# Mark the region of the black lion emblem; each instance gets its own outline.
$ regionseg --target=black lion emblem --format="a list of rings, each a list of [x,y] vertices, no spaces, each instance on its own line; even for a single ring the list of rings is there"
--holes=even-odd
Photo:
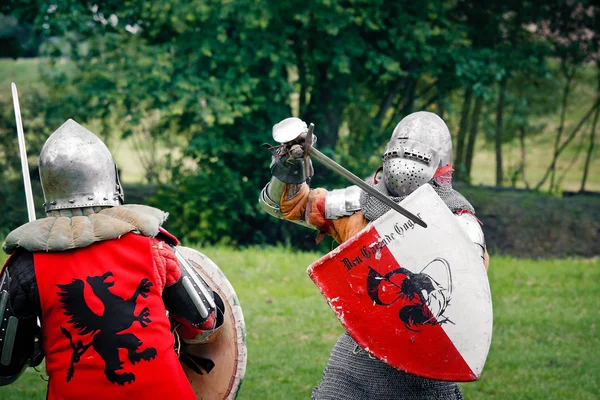
[[[149,361],[156,357],[157,353],[155,348],[149,347],[141,351],[136,351],[144,343],[132,333],[118,334],[130,327],[138,321],[143,329],[151,323],[149,308],[144,307],[139,314],[135,316],[136,301],[138,296],[147,297],[152,284],[147,278],[142,279],[137,289],[129,299],[124,299],[112,293],[109,289],[115,282],[106,282],[107,278],[113,276],[113,272],[107,272],[101,276],[89,276],[86,280],[93,292],[104,304],[104,312],[102,316],[93,312],[86,303],[84,296],[85,283],[80,279],[74,279],[68,284],[57,284],[59,298],[66,315],[70,317],[67,322],[81,335],[91,335],[91,341],[85,345],[79,340],[74,343],[71,333],[65,328],[61,326],[61,331],[69,340],[73,351],[70,367],[67,373],[67,383],[72,379],[74,372],[74,366],[89,347],[93,347],[105,363],[105,375],[110,382],[122,385],[135,381],[135,375],[130,372],[116,373],[123,369],[119,354],[119,348],[128,349],[128,359],[134,364],[142,360]]]

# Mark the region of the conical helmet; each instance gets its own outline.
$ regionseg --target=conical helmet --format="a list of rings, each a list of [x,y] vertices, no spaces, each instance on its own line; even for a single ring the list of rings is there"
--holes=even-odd
[[[108,148],[96,135],[70,118],[48,138],[40,153],[39,170],[41,183],[44,195],[46,212],[54,210],[100,206],[115,206],[123,204],[124,198],[118,175],[117,167]]]
[[[452,142],[450,133],[444,121],[434,113],[422,111],[413,113],[402,119],[394,129],[391,139],[388,143],[383,158],[383,165],[384,179],[387,189],[393,194],[400,196],[408,195],[422,185],[430,181],[439,168],[452,164]]]

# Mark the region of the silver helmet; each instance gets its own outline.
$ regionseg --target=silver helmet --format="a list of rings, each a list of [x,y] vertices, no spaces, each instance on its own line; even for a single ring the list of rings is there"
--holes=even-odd
[[[108,148],[97,136],[70,118],[48,138],[40,153],[39,168],[40,178],[45,200],[44,204],[46,212],[54,210],[98,206],[115,206],[123,204],[124,198],[123,192],[118,175],[117,167]]]
[[[408,195],[422,185],[432,179],[437,169],[452,163],[452,142],[449,130],[444,121],[434,113],[421,111],[410,114],[401,120],[395,128],[385,150],[383,157],[383,168],[385,185],[392,194],[398,196]]]

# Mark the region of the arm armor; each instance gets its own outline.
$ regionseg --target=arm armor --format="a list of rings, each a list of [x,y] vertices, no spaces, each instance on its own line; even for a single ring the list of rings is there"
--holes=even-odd
[[[339,189],[328,191],[325,200],[325,218],[329,220],[334,220],[342,217],[349,216],[360,210],[361,208],[360,200],[361,190],[358,186],[351,186],[344,189]]]
[[[292,198],[296,194],[300,184],[304,183],[306,180],[304,169],[304,159],[298,159],[289,162],[289,157],[280,155],[281,149],[276,149],[273,154],[270,169],[272,177],[270,181],[261,192],[259,199],[259,203],[264,210],[270,215],[280,219],[283,219],[280,209],[280,200],[287,184],[291,184],[289,186],[293,192],[287,194],[288,198]]]
[[[280,207],[280,200],[284,190],[286,184],[278,179],[274,177],[272,177],[270,182],[264,187],[260,194],[259,199],[259,203],[265,212],[274,217],[279,219],[283,219]]]
[[[455,215],[459,224],[463,230],[474,244],[477,254],[482,257],[483,260],[485,260],[484,256],[486,249],[486,245],[484,235],[479,222],[475,216],[468,213],[464,213],[459,215]]]
[[[183,320],[196,328],[200,328],[211,316],[215,315],[215,326],[211,329],[203,329],[203,333],[192,340],[187,341],[189,344],[206,342],[218,329],[223,324],[224,318],[223,314],[225,309],[223,302],[219,295],[210,288],[193,266],[173,247],[173,250],[179,262],[181,269],[181,278],[175,283],[166,287],[163,293],[163,298],[166,308],[179,319]]]
[[[285,183],[292,184],[300,184],[306,181],[307,177],[305,173],[304,160],[303,158],[293,159],[285,155],[280,155],[278,150],[273,155],[270,168],[272,176]]]
[[[0,276],[0,386],[11,384],[23,373],[26,367],[39,365],[43,358],[39,337],[40,330],[37,324],[37,319],[33,316],[23,317],[14,312],[13,305],[16,296],[14,292],[14,280],[11,276],[8,268],[4,268]]]
[[[263,189],[259,196],[259,203],[265,212],[274,217],[280,219],[284,219],[280,207],[280,202],[287,185],[286,199],[291,199],[298,193],[302,185],[306,180],[304,172],[304,160],[296,160],[292,163],[283,162],[281,157],[276,154],[272,157],[271,170],[272,178]],[[308,224],[302,219],[297,221],[290,221],[308,228]],[[290,179],[290,176],[295,178],[298,174],[302,178]]]

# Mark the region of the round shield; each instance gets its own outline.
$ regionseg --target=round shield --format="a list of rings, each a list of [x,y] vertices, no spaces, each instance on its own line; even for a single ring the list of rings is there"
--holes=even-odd
[[[182,363],[182,366],[198,400],[212,400],[235,399],[240,388],[245,374],[247,355],[244,318],[237,296],[231,284],[217,265],[203,254],[196,250],[178,245],[178,250],[199,272],[211,288],[220,295],[225,307],[223,324],[215,338],[208,343],[189,346],[187,350],[196,356],[210,360],[214,363],[214,367],[207,373],[200,375]]]

